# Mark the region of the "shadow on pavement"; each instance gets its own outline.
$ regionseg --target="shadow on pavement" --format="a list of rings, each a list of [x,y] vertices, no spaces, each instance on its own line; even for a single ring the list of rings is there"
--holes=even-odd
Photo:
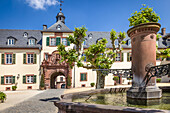
[[[51,102],[55,102],[60,100],[60,98],[58,97],[54,97],[52,98],[40,99],[38,100],[41,101],[48,102],[46,101]]]

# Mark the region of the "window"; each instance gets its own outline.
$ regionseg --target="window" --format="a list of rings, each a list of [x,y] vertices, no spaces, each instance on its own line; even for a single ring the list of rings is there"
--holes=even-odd
[[[87,81],[87,73],[80,73],[80,81]]]
[[[29,45],[35,45],[35,39],[29,39]]]
[[[14,45],[14,39],[8,39],[8,45]]]
[[[12,64],[12,54],[6,54],[6,64]]]
[[[48,53],[45,53],[45,60],[48,60]]]
[[[28,54],[23,54],[23,64],[36,64],[37,60],[36,59],[37,55],[33,53],[26,53]]]
[[[57,30],[61,30],[61,25],[58,25],[57,28]]]
[[[86,56],[83,52],[82,55],[83,58],[84,56],[84,62],[86,62]]]
[[[91,32],[88,36],[90,39],[94,36],[92,34]]]
[[[28,37],[28,33],[25,32],[23,35],[24,37]]]
[[[27,63],[33,63],[33,54],[27,54]]]
[[[60,82],[63,82],[63,77],[60,77]]]
[[[117,48],[119,44],[118,39],[116,39],[115,42],[115,47]]]
[[[168,38],[167,41],[167,46],[170,47],[170,38]]]
[[[23,76],[23,81],[24,85],[26,83],[36,83],[36,76],[38,75],[32,75],[34,74],[30,75],[27,75]]]
[[[34,81],[33,77],[34,76],[27,76],[27,83],[33,83],[33,79]]]
[[[56,44],[56,38],[51,38],[50,46],[51,44],[51,46],[55,46]]]
[[[132,54],[131,53],[127,53],[127,61],[132,61]]]
[[[67,46],[67,39],[66,38],[62,38],[62,44],[66,46]]]
[[[12,84],[12,76],[6,76],[5,79],[5,84]]]
[[[117,52],[115,61],[121,61],[121,57],[119,52],[118,54]]]
[[[83,45],[86,45],[86,40],[84,40]]]
[[[128,40],[128,46],[131,46],[131,40]]]

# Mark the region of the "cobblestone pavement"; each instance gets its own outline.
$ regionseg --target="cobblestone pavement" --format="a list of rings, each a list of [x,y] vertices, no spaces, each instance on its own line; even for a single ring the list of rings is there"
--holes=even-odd
[[[57,113],[58,111],[57,107],[54,105],[53,101],[58,101],[60,98],[60,94],[61,96],[64,92],[64,89],[49,89],[51,90],[46,90],[46,91],[35,96],[31,98],[30,98],[27,100],[18,104],[13,107],[8,108],[0,112],[1,113]]]

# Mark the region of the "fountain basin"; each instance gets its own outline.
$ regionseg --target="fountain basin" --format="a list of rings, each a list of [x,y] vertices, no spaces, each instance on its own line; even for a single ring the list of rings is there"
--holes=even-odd
[[[62,100],[57,102],[54,102],[55,106],[57,106],[59,109],[59,113],[92,113],[114,113],[112,112],[121,113],[126,113],[143,112],[154,112],[165,113],[169,113],[170,111],[168,110],[151,109],[145,108],[130,107],[124,106],[119,106],[118,103],[115,107],[115,105],[109,105],[93,104],[89,103],[73,102],[73,99],[80,98],[88,97],[88,96],[96,94],[98,95],[99,93],[101,94],[105,94],[105,93],[109,94],[110,93],[121,92],[126,92],[129,88],[125,87],[127,88],[119,88],[101,89],[88,91],[76,93],[70,94],[62,95]],[[98,99],[102,99],[104,97],[99,96]],[[123,93],[125,94],[127,93]],[[126,95],[125,96],[126,98]]]

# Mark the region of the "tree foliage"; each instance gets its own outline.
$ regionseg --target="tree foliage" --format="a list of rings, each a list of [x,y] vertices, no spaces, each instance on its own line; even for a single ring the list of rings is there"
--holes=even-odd
[[[58,48],[59,53],[62,57],[61,61],[60,62],[66,61],[72,69],[76,61],[78,67],[82,67],[88,69],[109,69],[112,65],[114,62],[114,58],[116,57],[116,53],[114,52],[120,52],[121,47],[121,43],[122,44],[126,43],[123,40],[125,37],[126,36],[124,32],[122,33],[121,31],[118,35],[113,29],[110,33],[112,43],[113,47],[113,51],[106,48],[106,44],[109,42],[104,38],[91,45],[90,46],[90,47],[83,52],[86,55],[86,59],[87,63],[83,62],[85,58],[85,56],[81,57],[80,58],[81,53],[80,51],[82,47],[82,44],[85,39],[87,29],[83,26],[84,27],[76,28],[75,29],[74,33],[73,31],[74,36],[70,35],[68,39],[69,39],[70,42],[74,44],[76,48],[66,50],[64,45],[59,45]],[[97,70],[97,75],[96,88],[104,88],[104,85],[105,75],[104,75],[98,71]],[[116,39],[118,39],[119,44],[119,48],[116,48],[114,45]],[[117,51],[114,51],[115,50]]]
[[[141,7],[139,12],[137,11],[136,11],[130,15],[133,15],[128,19],[130,22],[129,28],[130,26],[134,26],[144,23],[154,22],[158,22],[159,19],[160,21],[160,16],[157,16],[159,15],[154,12],[156,11],[153,11],[153,8],[149,8],[149,6],[145,7],[147,6],[145,4],[141,4],[143,5],[142,9]]]

